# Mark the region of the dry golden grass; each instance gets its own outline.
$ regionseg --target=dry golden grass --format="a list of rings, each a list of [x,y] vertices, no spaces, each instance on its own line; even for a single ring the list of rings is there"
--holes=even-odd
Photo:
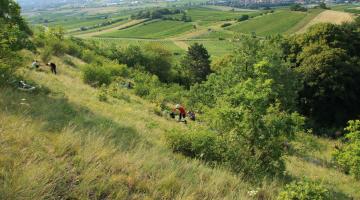
[[[338,11],[327,10],[325,11],[324,11],[319,14],[314,18],[305,26],[298,31],[298,33],[302,33],[304,32],[310,27],[315,24],[320,23],[327,23],[340,24],[346,22],[350,22],[354,20],[354,16],[352,14],[344,12]]]

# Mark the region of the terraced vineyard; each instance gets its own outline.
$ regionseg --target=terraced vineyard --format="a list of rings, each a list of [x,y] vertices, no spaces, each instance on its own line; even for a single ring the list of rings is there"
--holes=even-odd
[[[307,16],[307,13],[300,12],[284,11],[276,11],[278,12],[268,14],[251,19],[247,21],[241,22],[235,25],[228,28],[228,30],[233,31],[239,33],[244,33],[248,34],[255,33],[261,36],[266,36],[285,33],[294,26]]]
[[[148,38],[152,39],[159,38],[164,38],[181,34],[192,29],[193,27],[192,23],[187,23],[178,21],[158,20],[154,20],[149,22],[143,23],[138,25],[127,29],[115,31],[111,33],[108,33],[100,35],[100,37],[121,38]]]

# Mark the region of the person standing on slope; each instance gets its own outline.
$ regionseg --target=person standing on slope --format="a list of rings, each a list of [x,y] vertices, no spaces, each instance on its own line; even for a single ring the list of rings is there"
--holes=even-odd
[[[57,73],[56,68],[56,64],[52,62],[51,62],[46,65],[50,66],[51,70],[52,73],[56,75]]]
[[[185,123],[186,123],[185,116],[186,118],[186,112],[184,107],[179,104],[176,105],[176,110],[180,111],[179,112],[179,120],[180,122],[183,118]]]

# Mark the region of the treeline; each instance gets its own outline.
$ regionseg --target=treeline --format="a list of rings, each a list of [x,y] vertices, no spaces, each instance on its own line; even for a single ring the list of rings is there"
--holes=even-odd
[[[86,26],[80,27],[80,31],[86,31],[86,30],[98,28],[106,26],[122,21],[127,20],[126,18],[122,18],[118,19],[115,19],[106,21],[92,26]]]
[[[187,16],[185,11],[181,9],[176,9],[160,8],[162,9],[146,10],[142,10],[135,14],[133,14],[131,15],[131,19],[157,19],[172,20],[179,21],[190,22],[192,21],[190,16]],[[181,16],[171,16],[174,15],[180,15],[181,13]]]
[[[302,85],[297,102],[299,112],[308,117],[310,126],[328,135],[332,135],[338,129],[345,126],[347,121],[353,119],[358,118],[360,114],[360,106],[359,102],[360,94],[360,88],[355,86],[360,84],[360,59],[359,55],[360,47],[360,34],[359,30],[360,24],[360,19],[358,18],[352,23],[347,23],[342,25],[326,24],[320,24],[312,26],[305,34],[295,35],[285,39],[282,44],[282,49],[284,53],[284,59],[290,63],[292,69],[301,75]],[[327,128],[328,130],[322,130],[322,128]]]

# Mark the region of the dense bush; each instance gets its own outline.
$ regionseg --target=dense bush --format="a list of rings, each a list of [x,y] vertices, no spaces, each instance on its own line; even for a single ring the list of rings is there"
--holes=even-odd
[[[329,190],[324,187],[321,183],[315,181],[307,180],[309,179],[305,179],[300,181],[295,181],[285,186],[285,188],[280,193],[277,199],[280,200],[326,200],[331,199]]]
[[[112,63],[105,63],[105,64],[98,66],[100,65],[94,65],[92,64],[84,66],[82,70],[84,82],[85,82],[93,86],[100,86],[104,84],[109,85],[114,78],[118,76],[127,76],[128,72],[126,66]]]
[[[307,10],[307,8],[303,7],[299,4],[294,4],[290,6],[290,10],[293,11],[297,11],[306,12]]]
[[[223,159],[222,154],[224,146],[221,142],[220,138],[213,132],[205,130],[198,130],[193,130],[185,133],[178,130],[173,130],[169,132],[166,136],[167,141],[170,148],[175,152],[179,152],[187,156],[202,159],[208,161],[219,161]]]
[[[143,47],[132,45],[125,47],[112,47],[112,53],[109,57],[112,59],[116,60],[120,63],[125,64],[130,67],[135,68],[139,68],[151,73],[157,75],[161,81],[165,82],[169,82],[171,79],[171,72],[170,74],[171,66],[171,58],[172,54],[161,46],[156,44],[150,44]]]
[[[241,15],[238,19],[239,23],[241,21],[245,21],[249,19],[249,15],[243,14],[245,15]]]
[[[111,80],[111,77],[110,72],[103,67],[99,66],[88,65],[84,67],[83,68],[83,78],[85,82],[93,86],[101,86],[102,84],[106,84],[106,85],[110,84]]]
[[[302,123],[302,119],[298,114],[294,113],[290,114],[283,110],[280,99],[277,99],[276,94],[286,93],[284,85],[269,77],[282,75],[274,71],[275,67],[264,62],[255,66],[256,78],[249,78],[228,90],[224,96],[217,101],[216,106],[208,112],[208,124],[223,135],[225,136],[227,151],[224,155],[234,171],[240,172],[249,177],[260,177],[277,175],[286,168],[282,157],[285,153],[283,146],[284,143],[293,139],[295,132],[298,131]]]
[[[225,23],[220,26],[222,27],[224,27],[222,28],[227,27],[233,25],[230,23]]]
[[[352,175],[357,179],[360,179],[360,120],[357,120],[353,121],[349,121],[348,126],[345,130],[349,132],[345,135],[346,141],[344,145],[339,149],[334,152],[334,160],[343,171]]]
[[[15,70],[20,66],[21,59],[17,52],[18,51],[24,48],[33,49],[33,45],[28,38],[32,33],[25,21],[20,14],[20,8],[18,4],[12,0],[7,0],[0,3],[1,7],[0,12],[0,84],[4,83],[11,79]]]
[[[349,119],[353,119],[360,114],[360,104],[357,102],[360,97],[360,89],[352,86],[360,84],[360,60],[358,53],[360,50],[360,33],[357,28],[360,27],[359,18],[355,22],[348,24],[341,25],[325,24],[320,24],[312,26],[306,33],[298,35],[292,36],[285,41],[283,47],[286,59],[292,63],[292,67],[302,75],[303,83],[303,87],[300,91],[298,101],[299,109],[301,113],[310,118],[313,123],[313,127],[343,127]]]

